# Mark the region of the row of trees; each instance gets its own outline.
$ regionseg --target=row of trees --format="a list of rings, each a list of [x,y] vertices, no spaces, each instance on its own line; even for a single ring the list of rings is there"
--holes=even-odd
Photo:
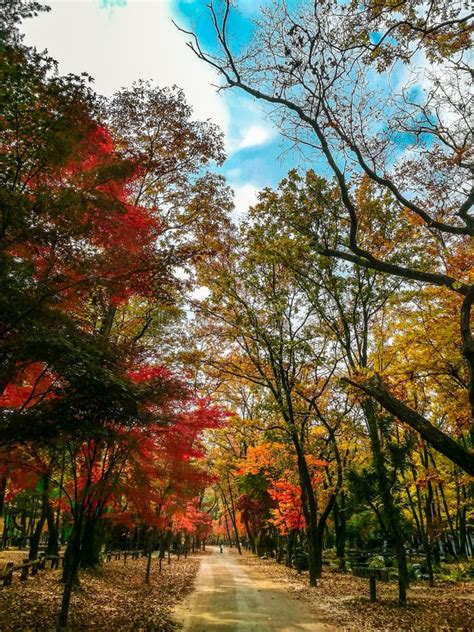
[[[59,76],[54,60],[23,45],[17,23],[40,8],[33,2],[13,1],[2,16],[2,33],[0,277],[0,513],[4,513],[3,538],[29,535],[32,558],[47,524],[49,553],[57,551],[60,529],[67,540],[64,596],[58,627],[66,626],[71,592],[79,567],[97,564],[100,548],[118,525],[129,528],[128,537],[166,540],[184,533],[205,537],[219,511],[227,518],[214,528],[237,540],[243,533],[255,551],[268,539],[281,556],[284,547],[290,562],[296,542],[307,548],[311,585],[321,576],[325,546],[332,537],[342,566],[347,543],[368,545],[368,539],[389,542],[397,564],[400,602],[405,603],[409,576],[405,543],[415,542],[424,550],[431,581],[441,541],[449,543],[451,554],[460,558],[472,552],[472,479],[474,464],[472,411],[473,349],[470,321],[472,299],[472,193],[464,177],[471,167],[470,113],[465,82],[471,23],[464,9],[439,0],[426,4],[415,0],[342,3],[330,0],[293,9],[280,1],[263,13],[249,48],[233,54],[227,31],[233,20],[230,0],[210,5],[218,50],[209,56],[194,36],[190,44],[196,54],[220,72],[227,88],[238,88],[268,104],[282,131],[307,157],[322,156],[332,176],[291,171],[277,190],[265,190],[240,227],[230,226],[231,195],[223,178],[209,169],[224,160],[222,136],[212,124],[196,122],[179,89],[158,89],[142,81],[106,100],[93,93],[87,76]],[[209,297],[195,304],[195,321],[183,318],[194,283],[209,287]],[[403,82],[409,61],[432,70]],[[208,432],[208,461],[204,467],[204,432]]]
[[[425,415],[442,419],[453,440],[470,447],[468,403],[464,381],[466,370],[455,338],[456,314],[447,291],[406,287],[382,274],[321,257],[301,234],[294,233],[287,220],[302,208],[317,208],[321,199],[337,198],[337,189],[310,171],[303,179],[293,172],[277,192],[266,191],[237,236],[231,252],[216,263],[205,280],[212,294],[198,306],[202,361],[209,379],[223,400],[239,414],[231,426],[216,432],[215,458],[223,463],[222,478],[232,480],[235,509],[239,511],[250,543],[266,537],[271,524],[283,535],[306,531],[312,585],[321,576],[323,544],[329,522],[337,542],[337,551],[343,566],[348,520],[371,510],[385,540],[393,546],[399,567],[400,598],[403,602],[408,579],[405,545],[414,538],[425,553],[432,580],[432,557],[439,558],[438,542],[449,540],[453,555],[464,557],[470,550],[470,477],[464,470],[440,453],[413,429],[359,391],[359,384],[376,376]],[[381,216],[388,212],[362,181],[359,199],[368,209],[378,205]]]
[[[234,22],[233,3],[227,0],[210,4],[210,22],[215,31],[215,46],[209,54],[192,32],[189,47],[222,76],[222,89],[241,89],[264,104],[281,131],[307,159],[325,160],[326,179],[310,170],[303,176],[292,170],[276,191],[264,190],[231,246],[202,271],[202,281],[210,290],[210,297],[199,305],[203,366],[224,401],[232,403],[239,415],[234,434],[218,432],[217,449],[235,486],[236,505],[251,542],[273,527],[286,536],[305,530],[311,585],[321,576],[324,535],[330,520],[342,560],[349,521],[368,510],[395,551],[401,604],[405,602],[409,577],[406,558],[407,524],[425,551],[430,578],[438,541],[448,534],[456,556],[467,555],[472,524],[472,479],[474,466],[472,301],[473,297],[472,139],[468,57],[473,17],[459,4],[437,0],[427,4],[416,0],[306,3],[296,8],[285,2],[270,3],[256,20],[250,45],[237,47],[231,35]]]
[[[210,479],[202,464],[204,430],[218,426],[224,418],[219,409],[200,397],[180,356],[178,336],[183,320],[185,295],[193,288],[193,265],[205,253],[208,257],[220,248],[216,227],[222,232],[232,200],[223,180],[209,169],[223,160],[223,137],[211,123],[195,121],[180,89],[159,89],[142,81],[106,100],[93,93],[88,76],[59,76],[54,59],[25,46],[18,30],[19,21],[40,9],[35,2],[11,2],[2,15],[1,167],[0,266],[0,514],[3,518],[3,547],[16,540],[20,546],[29,538],[31,559],[36,559],[41,536],[47,526],[47,553],[56,554],[61,540],[68,540],[63,576],[65,586],[58,628],[66,627],[72,587],[77,580],[79,568],[97,565],[102,544],[119,526],[142,538],[145,527],[165,541],[172,532],[206,537],[211,519],[201,509],[202,492]]]

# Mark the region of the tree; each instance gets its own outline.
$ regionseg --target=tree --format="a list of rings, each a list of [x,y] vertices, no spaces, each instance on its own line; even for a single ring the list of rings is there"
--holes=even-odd
[[[469,277],[472,263],[468,242],[474,231],[471,209],[474,193],[463,176],[469,170],[470,136],[469,109],[463,84],[469,73],[464,57],[470,43],[471,17],[464,14],[461,6],[441,1],[433,4],[433,14],[425,12],[417,2],[403,2],[397,9],[385,3],[365,2],[366,12],[355,4],[341,6],[336,2],[308,4],[296,13],[284,3],[275,3],[261,14],[253,41],[247,49],[234,54],[228,35],[233,11],[230,0],[209,6],[219,52],[206,54],[194,33],[189,45],[199,58],[213,66],[224,78],[224,88],[238,88],[269,105],[283,133],[299,147],[307,147],[323,155],[340,191],[341,226],[349,225],[334,241],[326,241],[326,215],[314,218],[309,208],[305,231],[317,253],[403,279],[406,284],[414,282],[447,288],[458,297],[462,352],[470,372],[469,388],[471,408],[474,404],[474,348],[469,323],[474,290]],[[354,384],[422,435],[427,441],[472,474],[474,461],[472,450],[452,443],[450,437],[396,396],[377,378]],[[362,174],[390,204],[390,222],[410,229],[402,242],[394,242],[388,251],[378,251],[364,235],[360,204],[351,178]],[[420,88],[420,84],[407,82],[400,90],[389,90],[391,60],[393,70],[400,70],[408,55],[413,63],[415,50],[433,61]],[[431,256],[417,256],[419,238]],[[402,152],[401,138],[409,144],[410,152]],[[456,262],[445,254],[454,251]]]
[[[221,344],[226,341],[227,352],[222,357],[206,359],[208,363],[216,368],[220,375],[240,378],[265,390],[269,397],[269,420],[264,429],[277,431],[289,442],[295,452],[308,539],[310,565],[310,583],[314,586],[322,570],[322,540],[326,522],[341,484],[341,472],[339,466],[326,503],[320,505],[313,485],[308,453],[312,451],[310,430],[314,424],[321,423],[316,404],[326,391],[337,363],[333,346],[318,328],[314,307],[309,304],[289,273],[265,247],[258,229],[243,227],[229,257],[223,257],[214,265],[205,265],[200,276],[211,291],[211,297],[200,305],[200,311],[207,320],[207,332]],[[334,432],[330,432],[328,443],[330,453],[334,444]]]
[[[329,260],[313,252],[311,241],[292,231],[309,206],[318,212],[321,196],[338,202],[337,190],[310,171],[304,180],[292,171],[277,192],[266,190],[260,195],[259,202],[250,212],[251,229],[259,235],[259,242],[281,265],[286,274],[291,274],[314,312],[317,332],[336,347],[335,356],[339,358],[334,375],[352,383],[355,377],[368,371],[381,371],[380,352],[374,355],[375,343],[374,331],[377,323],[398,288],[399,282],[372,271],[356,266],[350,269],[343,261]],[[400,494],[395,492],[393,482],[397,477],[398,463],[391,464],[392,433],[391,420],[370,398],[359,401],[356,409],[346,404],[335,388],[331,389],[331,403],[324,401],[324,409],[318,400],[312,401],[300,388],[300,395],[313,405],[316,416],[324,426],[333,444],[334,456],[338,465],[338,477],[342,479],[344,455],[339,448],[337,438],[343,418],[354,414],[353,424],[365,423],[370,443],[377,488],[383,503],[382,513],[388,536],[394,545],[398,562],[400,603],[405,603],[408,574],[403,534],[401,526]],[[374,214],[378,200],[372,200],[362,183],[360,195],[361,214],[369,209]],[[328,240],[339,230],[335,222],[332,226],[332,234],[327,230]],[[343,507],[346,501],[342,493],[338,500]]]
[[[22,469],[27,469],[26,449],[39,456],[34,481],[41,479],[29,526],[35,531],[30,554],[34,555],[45,521],[52,530],[51,496],[60,494],[60,510],[64,512],[67,499],[71,526],[63,578],[65,584],[58,628],[67,626],[70,597],[79,566],[95,565],[98,558],[98,530],[112,503],[118,508],[133,484],[147,480],[154,489],[142,518],[155,526],[159,502],[164,501],[169,522],[186,512],[208,479],[199,466],[202,430],[216,423],[220,413],[198,399],[169,352],[170,340],[162,343],[182,313],[185,292],[193,282],[179,280],[175,270],[185,265],[191,276],[194,261],[204,250],[210,257],[222,244],[203,240],[223,220],[231,198],[222,178],[204,169],[223,159],[221,136],[212,125],[191,120],[192,113],[179,90],[160,90],[141,84],[114,97],[109,107],[90,89],[88,76],[58,76],[54,60],[23,45],[16,21],[37,11],[37,3],[15,2],[5,17],[12,31],[1,45],[5,88],[0,97],[3,115],[0,123],[2,176],[0,230],[0,445],[23,455]],[[14,490],[10,456],[1,454],[1,502]],[[41,511],[38,521],[36,506],[41,499]]]

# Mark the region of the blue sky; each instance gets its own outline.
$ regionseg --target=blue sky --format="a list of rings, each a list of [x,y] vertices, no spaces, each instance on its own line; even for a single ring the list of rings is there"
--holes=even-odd
[[[235,192],[236,209],[240,216],[255,201],[257,191],[266,186],[275,186],[288,170],[297,164],[297,156],[290,153],[279,159],[285,146],[277,130],[266,117],[260,105],[242,93],[234,91],[218,94],[211,83],[218,83],[217,76],[207,65],[196,59],[186,46],[187,38],[173,26],[172,19],[187,28],[195,28],[204,44],[209,46],[213,44],[212,32],[203,0],[48,0],[51,12],[25,22],[23,27],[27,43],[45,49],[59,62],[61,73],[85,71],[94,77],[97,92],[108,95],[140,78],[150,79],[160,86],[176,84],[183,89],[198,118],[210,118],[222,128],[225,134],[228,158],[223,170]],[[258,8],[259,0],[240,0],[239,7],[242,16],[234,19],[232,30],[235,37],[243,41],[250,36],[252,15]]]

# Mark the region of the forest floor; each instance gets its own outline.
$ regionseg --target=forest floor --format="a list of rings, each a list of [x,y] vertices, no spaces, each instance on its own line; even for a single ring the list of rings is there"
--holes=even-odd
[[[350,574],[326,570],[317,587],[309,588],[307,572],[300,574],[270,559],[261,559],[246,552],[240,557],[235,550],[225,547],[224,554],[220,554],[216,547],[210,547],[211,556],[203,558],[194,591],[175,611],[176,618],[183,626],[184,632],[205,632],[217,630],[224,632],[278,632],[351,630],[366,631],[409,631],[418,632],[446,630],[469,631],[473,629],[474,613],[474,583],[462,582],[451,583],[441,582],[430,588],[426,582],[414,582],[408,593],[408,604],[405,608],[397,605],[397,582],[378,582],[378,601],[370,604],[368,579],[354,577]]]
[[[81,571],[80,576],[80,588],[75,590],[71,601],[70,618],[70,631],[85,630],[123,632],[127,631],[166,632],[176,629],[171,618],[172,608],[192,590],[193,582],[199,567],[199,556],[194,556],[186,560],[173,557],[169,566],[165,560],[162,566],[162,573],[158,576],[158,560],[154,557],[152,561],[152,573],[149,585],[144,584],[146,558],[135,560],[128,559],[126,564],[121,560],[112,560],[96,571]],[[50,632],[54,631],[61,601],[62,589],[59,571],[46,570],[24,582],[18,582],[18,571],[11,587],[0,587],[0,632]],[[0,552],[0,573],[7,561],[20,562],[26,556],[25,551]]]
[[[368,580],[343,573],[326,570],[317,588],[309,588],[307,573],[299,574],[270,559],[261,559],[245,552],[241,558],[234,549],[226,549],[223,556],[213,547],[210,552],[162,564],[162,574],[158,575],[158,560],[153,558],[151,585],[143,584],[147,559],[111,561],[98,570],[81,572],[81,587],[73,594],[70,616],[70,630],[171,632],[176,629],[175,622],[183,624],[185,632],[216,630],[248,631],[255,630],[355,630],[411,631],[471,630],[474,619],[474,582],[438,582],[432,589],[424,582],[414,582],[408,593],[408,606],[402,608],[397,605],[397,587],[395,582],[378,582],[378,601],[371,605],[368,596]],[[60,572],[47,570],[23,583],[18,581],[18,572],[12,587],[0,587],[0,632],[53,632],[61,600],[62,586],[59,580]],[[24,551],[0,552],[0,573],[7,561],[20,562],[26,556]],[[191,591],[199,569],[195,591]]]
[[[377,582],[377,602],[372,604],[369,600],[369,579],[355,577],[350,574],[326,570],[317,587],[309,589],[307,572],[299,575],[294,569],[290,569],[270,559],[261,559],[249,554],[242,556],[241,564],[243,568],[270,578],[275,581],[284,585],[293,598],[308,605],[316,621],[345,630],[373,630],[426,632],[444,630],[469,631],[473,630],[474,614],[474,582],[455,582],[437,581],[435,587],[429,587],[426,581],[413,582],[408,592],[408,606],[400,607],[397,602],[398,588],[396,582]]]

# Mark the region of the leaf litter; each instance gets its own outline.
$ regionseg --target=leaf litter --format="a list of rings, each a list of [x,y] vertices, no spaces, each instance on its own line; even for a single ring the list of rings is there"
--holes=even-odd
[[[150,584],[144,584],[146,559],[134,560],[113,560],[97,570],[85,570],[80,572],[80,586],[74,590],[70,605],[69,631],[84,630],[125,632],[130,630],[148,632],[170,632],[177,629],[172,619],[172,608],[191,591],[199,566],[199,558],[194,556],[173,561],[169,566],[166,560],[162,563],[162,572],[158,575],[158,559],[153,557]],[[23,582],[15,580],[11,587],[0,587],[0,631],[5,632],[47,632],[55,630],[57,617],[60,607],[63,586],[60,581],[60,571],[47,570]]]
[[[315,622],[323,623],[345,630],[368,630],[428,632],[453,630],[460,632],[473,630],[474,614],[474,582],[455,582],[437,581],[435,587],[430,587],[427,582],[412,582],[408,592],[408,605],[404,607],[397,605],[398,586],[396,582],[377,582],[377,602],[372,604],[369,599],[369,579],[355,577],[349,573],[325,570],[318,586],[313,588],[308,586],[308,574],[304,572],[299,575],[296,570],[278,564],[273,560],[244,555],[241,561],[244,566],[250,565],[253,571],[260,573],[285,586],[286,590],[297,600],[306,602],[314,614]]]

